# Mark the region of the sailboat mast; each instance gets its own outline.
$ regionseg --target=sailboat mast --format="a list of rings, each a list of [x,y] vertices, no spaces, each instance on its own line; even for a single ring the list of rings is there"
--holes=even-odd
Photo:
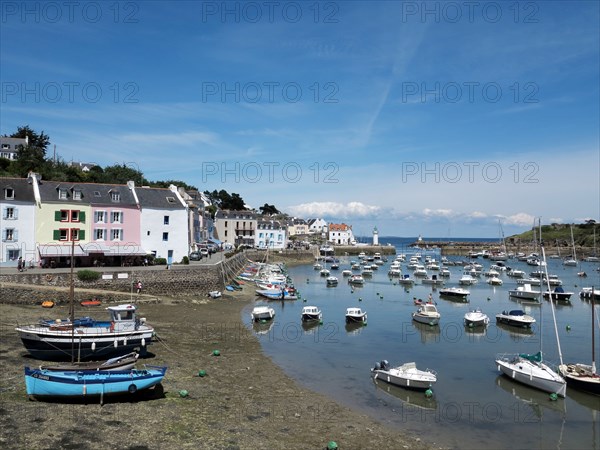
[[[552,313],[557,344],[559,355],[560,365],[563,365],[563,359],[561,347],[558,332],[553,300],[550,285],[547,266],[546,261],[545,250],[543,246],[541,246],[542,258],[544,265],[544,272],[548,289]],[[542,291],[541,286],[540,287],[540,291]]]
[[[596,375],[595,353],[595,325],[596,327],[595,320],[595,305],[593,300],[594,286],[592,286],[592,300],[591,304],[592,308],[592,373]]]
[[[70,310],[71,332],[71,362],[74,363],[74,343],[75,345],[74,336],[75,330],[74,317],[75,313],[74,312],[74,248],[75,242],[73,236],[71,236],[72,247],[71,247],[70,270],[70,287],[69,291],[70,303]]]

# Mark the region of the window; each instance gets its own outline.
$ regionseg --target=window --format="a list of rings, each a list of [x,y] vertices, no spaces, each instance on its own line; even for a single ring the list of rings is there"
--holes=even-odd
[[[16,229],[8,228],[4,230],[3,235],[3,239],[1,239],[5,242],[13,242],[17,241],[17,233]]]
[[[2,144],[2,149],[10,149],[10,144]]]
[[[93,193],[94,197],[101,197],[101,193],[98,191],[94,191]]]
[[[14,189],[13,189],[9,187],[5,188],[5,198],[8,199],[14,199]]]
[[[164,218],[164,225],[169,225],[169,216],[165,215]]]
[[[107,235],[106,231],[108,231],[106,229],[98,228],[94,230],[94,239],[97,240],[106,240],[106,235]]]
[[[69,220],[69,210],[60,210],[60,221],[63,222],[68,222]]]
[[[96,211],[95,214],[95,222],[98,223],[106,223],[106,211]]]
[[[163,232],[162,239],[164,241],[168,241],[168,232]]]
[[[15,208],[13,207],[6,207],[4,210],[3,218],[6,220],[18,219],[17,218],[17,212]]]
[[[68,240],[68,236],[69,230],[67,229],[59,229],[58,232],[58,240],[62,241],[66,241]]]
[[[7,256],[8,260],[16,260],[19,258],[20,254],[20,250],[16,249],[9,249],[7,252]]]
[[[111,222],[114,223],[122,223],[122,212],[120,211],[112,211],[111,214]]]
[[[175,203],[175,198],[173,197],[166,197],[167,202],[170,203]]]
[[[71,231],[71,240],[76,241],[80,239],[80,230],[75,228],[72,228]]]
[[[68,193],[67,189],[59,189],[59,200],[66,200],[68,197]]]
[[[111,240],[115,241],[119,241],[122,240],[123,230],[121,229],[112,229],[111,232]]]
[[[81,200],[82,196],[82,194],[81,190],[74,190],[73,193],[73,200]]]
[[[79,222],[79,218],[80,218],[78,210],[72,210],[71,213],[71,222]]]
[[[111,200],[114,202],[120,202],[120,193],[118,192],[113,192],[115,191],[111,192]]]

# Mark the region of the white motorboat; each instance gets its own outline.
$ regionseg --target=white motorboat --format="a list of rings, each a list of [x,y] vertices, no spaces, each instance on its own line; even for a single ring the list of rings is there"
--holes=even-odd
[[[439,276],[447,278],[451,276],[451,274],[448,268],[446,267],[442,267],[440,270]]]
[[[486,326],[489,322],[489,317],[478,308],[472,310],[468,312],[464,315],[464,322],[465,326],[472,328],[473,327]]]
[[[597,301],[600,300],[600,289],[596,288],[588,287],[582,287],[580,292],[579,295],[581,299],[592,299]]]
[[[413,276],[418,277],[427,277],[428,275],[427,271],[423,265],[417,265],[413,272]]]
[[[320,263],[316,263],[313,265],[313,269],[316,270],[321,270],[323,267]]]
[[[373,269],[370,267],[365,266],[364,268],[363,266],[362,273],[361,271],[363,278],[364,276],[371,277],[372,277],[373,273]]]
[[[565,292],[562,287],[559,286],[555,288],[551,292],[547,290],[543,293],[543,298],[547,300],[551,298],[556,301],[570,302],[570,299],[574,292]]]
[[[208,294],[211,298],[216,299],[216,298],[220,298],[222,295],[221,291],[217,291],[218,290],[214,291],[210,291]]]
[[[338,278],[334,276],[329,276],[328,278],[327,276],[326,282],[328,286],[337,286],[338,282]]]
[[[253,308],[251,314],[253,322],[254,321],[269,320],[273,319],[275,315],[275,311],[273,308],[266,306],[257,306]]]
[[[525,314],[525,312],[521,310],[513,310],[509,311],[504,311],[496,315],[496,320],[497,322],[519,327],[524,327],[528,328],[532,326],[536,321],[532,316]]]
[[[440,289],[439,292],[440,296],[455,297],[466,298],[469,294],[470,296],[470,291],[459,287],[447,287],[449,288]]]
[[[476,283],[478,281],[473,276],[466,274],[464,275],[462,275],[458,282],[462,285],[472,285]]]
[[[375,367],[370,370],[374,375],[374,379],[379,379],[395,385],[410,389],[425,390],[431,388],[433,384],[437,381],[437,375],[435,371],[429,369],[423,370],[417,369],[415,362],[409,362],[397,367],[390,367],[388,361],[384,360],[375,364]]]
[[[430,277],[423,278],[421,281],[422,284],[432,285],[436,286],[440,286],[444,285],[445,281],[443,279],[439,279],[436,274],[435,274]]]
[[[509,290],[509,296],[512,297],[529,300],[539,301],[540,297],[541,291],[536,290],[532,289],[531,284],[525,284],[524,286],[519,286],[515,289]]]
[[[403,277],[398,280],[398,284],[399,283],[406,286],[412,286],[415,282],[416,281],[412,278],[411,278],[409,274],[405,274]]]
[[[348,277],[352,276],[352,271],[348,269],[346,269],[342,271],[342,276],[344,277]]]
[[[499,371],[514,380],[549,393],[554,393],[562,397],[566,397],[566,382],[558,373],[542,362],[542,353],[539,352],[533,355],[524,354],[512,355],[498,355],[496,358],[496,363]]]
[[[363,276],[358,274],[354,274],[349,278],[348,283],[356,285],[363,285],[365,281]]]
[[[320,270],[320,276],[325,277],[326,277],[330,275],[330,273],[329,269],[325,268],[324,268]]]
[[[402,272],[401,268],[397,267],[390,267],[388,274],[391,277],[398,277],[402,276]]]
[[[347,308],[345,318],[347,323],[358,322],[366,323],[367,321],[367,314],[366,312],[361,310],[361,308],[353,307],[349,307],[351,308]]]
[[[487,283],[490,285],[495,286],[501,286],[503,283],[502,279],[496,276],[494,276],[492,277],[487,279]]]
[[[417,322],[427,324],[432,326],[438,324],[441,316],[437,309],[435,305],[427,303],[421,305],[417,311],[412,313],[412,318]]]
[[[318,307],[314,306],[306,306],[302,308],[301,319],[303,322],[314,321],[321,321],[322,317],[322,313],[320,309]]]
[[[520,270],[510,269],[511,270],[507,270],[507,276],[515,278],[524,278],[526,274],[524,271]]]

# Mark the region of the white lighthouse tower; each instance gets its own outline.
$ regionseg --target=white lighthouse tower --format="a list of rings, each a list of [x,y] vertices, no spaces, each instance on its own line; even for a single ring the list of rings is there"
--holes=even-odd
[[[373,246],[377,246],[379,245],[378,238],[378,232],[377,227],[374,227],[373,232]]]

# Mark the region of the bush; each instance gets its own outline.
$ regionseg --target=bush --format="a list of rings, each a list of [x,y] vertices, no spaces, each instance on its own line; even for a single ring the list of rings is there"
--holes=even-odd
[[[154,260],[154,264],[157,265],[166,265],[167,261],[166,262],[166,258],[155,258]]]
[[[189,264],[189,260],[188,256],[184,256],[181,263],[186,265]]]
[[[79,270],[77,273],[77,277],[80,281],[89,282],[96,281],[100,279],[101,278],[101,274],[102,273],[91,270]]]

